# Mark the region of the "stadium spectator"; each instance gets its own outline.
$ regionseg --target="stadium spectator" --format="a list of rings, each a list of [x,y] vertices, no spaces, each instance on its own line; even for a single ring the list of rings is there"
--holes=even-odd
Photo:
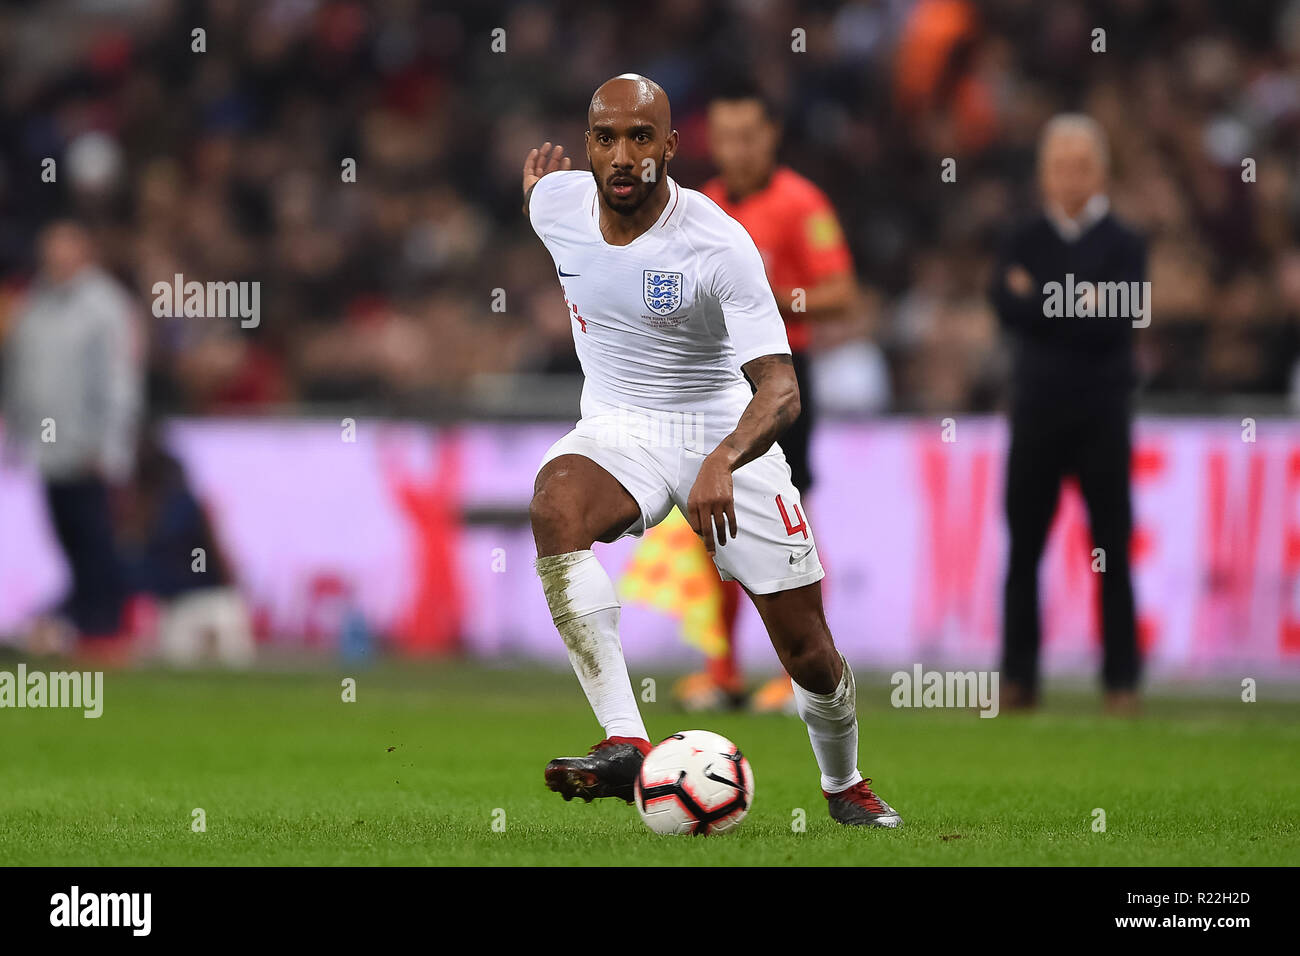
[[[120,517],[123,560],[132,594],[148,594],[159,602],[158,631],[160,657],[174,666],[192,666],[210,658],[230,667],[247,667],[254,659],[254,641],[249,613],[235,583],[205,508],[190,489],[182,464],[161,446],[152,431],[145,434],[137,451],[137,470],[124,492]]]
[[[486,0],[454,10],[347,2],[117,6],[74,1],[0,9],[0,283],[30,271],[33,242],[57,198],[93,220],[110,268],[146,297],[153,282],[181,273],[199,280],[260,280],[266,319],[256,330],[174,319],[150,321],[150,405],[160,411],[205,412],[336,401],[425,414],[465,400],[483,378],[500,384],[517,371],[572,375],[572,359],[544,326],[566,322],[547,262],[516,219],[510,174],[521,146],[549,135],[578,143],[587,93],[606,77],[632,68],[659,78],[673,97],[683,144],[673,175],[696,187],[711,173],[706,148],[707,93],[715,76],[763,63],[758,81],[788,119],[779,160],[823,187],[843,226],[861,288],[880,305],[870,331],[889,361],[890,408],[901,411],[989,410],[1000,402],[994,317],[980,309],[994,235],[1007,215],[1031,212],[1034,138],[1052,113],[1079,108],[1098,118],[1113,144],[1113,207],[1149,235],[1159,320],[1144,338],[1139,367],[1145,395],[1206,403],[1230,393],[1271,396],[1280,411],[1300,355],[1293,280],[1300,181],[1300,0],[1218,5],[1146,0],[1031,5],[1018,0],[781,4],[733,9],[676,0],[646,0],[642,29],[620,32],[595,0],[558,7]],[[489,53],[482,38],[501,25],[510,33],[508,54]],[[206,53],[190,52],[194,13],[208,32]],[[806,31],[806,53],[791,52],[791,19]],[[47,157],[59,163],[58,181],[35,185]],[[538,409],[530,384],[519,386],[520,408]],[[1105,26],[1106,52],[1094,52],[1096,26]],[[940,179],[943,160],[955,160],[955,181]],[[356,160],[355,182],[343,179],[343,160]],[[494,289],[505,290],[505,311],[493,311]]]

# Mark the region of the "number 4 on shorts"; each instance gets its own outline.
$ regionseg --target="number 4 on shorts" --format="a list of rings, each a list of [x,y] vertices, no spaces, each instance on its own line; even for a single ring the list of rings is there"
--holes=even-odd
[[[776,502],[782,518],[788,536],[792,536],[797,533],[802,532],[804,539],[808,538],[807,522],[800,510],[798,502],[792,506],[799,523],[793,526],[780,495],[776,495]]]

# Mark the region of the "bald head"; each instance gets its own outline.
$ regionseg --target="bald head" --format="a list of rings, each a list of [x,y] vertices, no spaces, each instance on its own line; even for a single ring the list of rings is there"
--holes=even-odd
[[[589,127],[594,126],[600,117],[613,112],[637,112],[651,118],[666,130],[671,129],[671,111],[667,95],[657,83],[639,74],[627,73],[615,77],[607,81],[596,90],[590,103],[588,117]]]
[[[637,74],[623,74],[607,81],[597,89],[590,102],[586,140],[587,156],[603,202],[611,212],[630,217],[662,207],[667,166],[677,150],[678,137],[671,124],[671,112],[667,95],[657,83]]]

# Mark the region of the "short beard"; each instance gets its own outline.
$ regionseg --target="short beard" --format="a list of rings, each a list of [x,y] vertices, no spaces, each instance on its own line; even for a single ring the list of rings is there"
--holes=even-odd
[[[633,215],[647,202],[653,197],[655,189],[659,187],[667,175],[666,148],[662,151],[658,167],[658,175],[636,205],[631,207],[624,207],[616,206],[605,193],[605,188],[589,159],[589,163],[592,167],[593,178],[596,182],[598,190],[604,199],[606,207],[617,214],[625,216]]]

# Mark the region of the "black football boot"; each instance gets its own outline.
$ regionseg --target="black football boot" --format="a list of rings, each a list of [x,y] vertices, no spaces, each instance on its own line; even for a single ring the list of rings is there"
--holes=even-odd
[[[560,793],[567,802],[577,796],[589,803],[595,798],[614,797],[623,800],[630,804],[634,802],[634,783],[645,756],[652,747],[648,740],[625,737],[613,737],[603,740],[591,748],[588,756],[555,758],[549,762],[545,770],[545,781],[548,789]]]

